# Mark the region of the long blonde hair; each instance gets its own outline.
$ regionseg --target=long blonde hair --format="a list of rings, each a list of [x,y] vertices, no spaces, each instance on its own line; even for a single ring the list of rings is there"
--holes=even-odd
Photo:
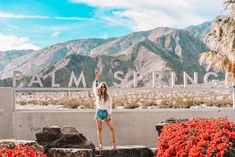
[[[107,84],[105,82],[101,82],[99,85],[98,90],[99,101],[100,99],[101,101],[102,93],[101,89],[103,85],[105,86],[105,90],[104,95],[103,97],[105,102],[107,101],[109,97]]]

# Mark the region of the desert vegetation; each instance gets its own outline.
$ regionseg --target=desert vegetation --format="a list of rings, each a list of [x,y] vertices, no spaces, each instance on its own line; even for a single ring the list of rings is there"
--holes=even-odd
[[[232,106],[232,89],[226,88],[177,88],[173,89],[169,88],[162,88],[158,89],[140,89],[136,90],[132,89],[128,90],[115,89],[112,90],[113,104],[113,109],[148,109],[171,108],[193,108],[216,107],[227,107]],[[84,90],[80,91],[16,91],[16,109],[26,109],[28,108],[32,109],[36,108],[51,109],[49,108],[56,109],[94,109],[94,96],[91,90]]]

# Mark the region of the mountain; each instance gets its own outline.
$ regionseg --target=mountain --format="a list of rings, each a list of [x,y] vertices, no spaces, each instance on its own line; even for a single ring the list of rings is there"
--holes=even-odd
[[[98,55],[116,55],[121,53],[125,53],[126,50],[135,44],[144,40],[149,36],[149,31],[144,31],[142,32],[135,32],[130,34],[116,39],[101,45],[93,49],[92,49],[91,53],[93,57],[97,56]]]
[[[43,49],[37,51],[33,51],[30,53],[25,52],[24,51],[25,55],[18,55],[20,56],[14,58],[9,62],[4,66],[6,67],[1,69],[0,72],[0,78],[5,78],[12,77],[12,73],[11,72],[19,70],[20,71],[25,75],[31,75],[36,73],[42,70],[51,64],[57,63],[56,62],[64,59],[67,55],[72,54],[90,55],[91,50],[97,47],[98,46],[110,41],[114,40],[116,38],[111,38],[106,40],[104,39],[83,39],[70,41],[63,43],[56,44]]]
[[[186,28],[186,30],[187,30],[193,34],[193,35],[201,40],[205,43],[207,43],[207,36],[210,31],[212,23],[212,21],[209,21],[205,22],[199,25],[192,25]]]
[[[198,60],[200,54],[208,50],[204,42],[199,37],[195,35],[197,29],[191,26],[187,29],[176,29],[164,27],[161,27],[147,31],[135,32],[118,38],[100,39],[85,39],[69,41],[68,42],[56,44],[40,50],[30,52],[18,57],[12,58],[11,60],[0,73],[3,78],[11,77],[11,72],[15,70],[19,70],[27,77],[39,73],[42,77],[49,76],[52,72],[56,72],[56,80],[64,86],[68,83],[72,70],[78,78],[82,70],[87,80],[87,85],[90,86],[94,78],[94,73],[95,67],[101,67],[102,71],[103,80],[107,81],[109,85],[113,85],[113,82],[120,82],[112,75],[117,71],[121,71],[125,74],[119,76],[124,79],[123,86],[131,86],[133,77],[133,71],[137,71],[142,76],[142,80],[138,82],[140,86],[146,85],[150,85],[152,76],[151,72],[156,71],[163,73],[173,71],[177,73],[178,82],[182,82],[183,72],[184,70],[192,76],[193,72],[198,71],[200,75],[198,79],[202,80],[202,76],[205,72],[204,68],[199,65]],[[46,85],[50,87],[51,81],[48,77],[43,80]],[[199,27],[198,32],[204,32],[204,27]],[[63,76],[61,78],[57,76]]]
[[[92,56],[86,56],[78,54],[72,54],[67,56],[62,60],[54,64],[49,66],[40,73],[41,76],[45,76],[49,75],[53,72],[55,72],[57,83],[64,87],[68,86],[72,70],[77,78],[78,78],[83,70],[87,86],[90,87],[95,77],[94,72],[96,67],[101,67],[101,80],[105,80],[110,86],[114,85],[114,82],[119,83],[121,82],[114,77],[114,73],[121,70],[124,74],[120,76],[123,80],[123,84],[121,86],[129,87],[133,86],[133,72],[136,71],[142,76],[142,80],[138,81],[138,86],[151,86],[152,82],[152,72],[155,71],[162,73],[172,71],[176,72],[178,80],[178,83],[182,83],[183,77],[183,70],[192,76],[193,76],[193,72],[199,72],[199,78],[201,82],[205,73],[205,69],[199,65],[198,60],[200,54],[207,50],[206,46],[202,41],[186,30],[167,28],[157,28],[144,33],[141,37],[137,36],[135,40],[136,34],[134,33],[121,38],[126,41],[131,39],[129,47],[121,46],[122,40],[118,40],[116,39],[108,42],[92,50],[93,51]],[[51,86],[51,78],[47,77],[43,83],[47,86]],[[120,49],[112,49],[111,45],[119,45]],[[103,49],[102,53],[98,55],[97,51]],[[163,83],[169,83],[168,79]],[[72,87],[76,87],[74,83]],[[62,75],[64,77],[57,77]],[[96,55],[93,55],[95,51]],[[111,50],[113,50],[111,54]]]
[[[81,75],[82,70],[83,72],[85,77],[86,83],[88,87],[91,87],[91,85],[94,80],[95,76],[94,72],[96,67],[100,67],[101,71],[101,80],[105,80],[110,86],[114,80],[113,72],[120,70],[127,74],[128,70],[133,71],[132,63],[122,60],[118,57],[106,56],[98,56],[94,58],[89,56],[85,56],[77,54],[72,54],[68,56],[63,60],[43,70],[40,74],[41,76],[45,76],[49,75],[44,81],[43,83],[47,86],[51,86],[51,78],[50,76],[52,72],[55,72],[56,78],[55,77],[55,82],[60,84],[61,86],[66,87],[68,86],[72,70],[77,78]],[[73,87],[75,87],[75,84],[73,84]],[[59,76],[64,76],[62,77],[57,77]]]
[[[8,51],[0,51],[0,71],[2,71],[5,67],[5,66],[11,62],[15,59],[22,56],[27,55],[27,54],[32,53],[33,50],[10,50]]]

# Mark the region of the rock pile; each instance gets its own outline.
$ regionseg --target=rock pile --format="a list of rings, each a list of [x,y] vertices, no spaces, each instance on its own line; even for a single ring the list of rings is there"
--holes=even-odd
[[[94,150],[95,149],[95,145],[82,134],[78,132],[75,128],[71,127],[65,127],[61,128],[56,126],[52,127],[44,127],[42,130],[42,132],[36,133],[36,142],[44,147],[45,152],[46,152],[51,148],[75,148],[90,149]]]

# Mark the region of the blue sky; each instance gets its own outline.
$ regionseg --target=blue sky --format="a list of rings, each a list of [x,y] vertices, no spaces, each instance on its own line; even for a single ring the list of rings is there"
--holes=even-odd
[[[11,49],[39,49],[57,43],[76,39],[91,38],[105,38],[122,36],[135,31],[149,30],[158,27],[166,27],[183,28],[190,25],[196,25],[209,20],[213,20],[218,15],[222,14],[223,12],[222,0],[178,0],[176,1],[170,0],[89,0],[0,0],[0,51],[3,51]]]

